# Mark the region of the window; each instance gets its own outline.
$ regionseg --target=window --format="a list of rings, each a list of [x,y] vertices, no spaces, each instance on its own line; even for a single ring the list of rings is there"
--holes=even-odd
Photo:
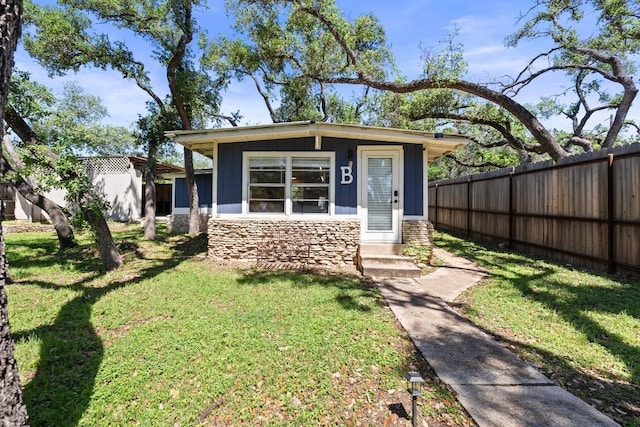
[[[245,171],[247,212],[254,213],[307,214],[329,214],[332,197],[331,179],[333,172],[334,154],[330,153],[322,155],[316,152],[287,154],[277,153],[245,153],[246,173]]]
[[[293,205],[292,212],[301,214],[306,213],[329,213],[329,207],[330,158],[306,158],[292,157],[291,189]]]
[[[264,158],[258,157],[249,159],[249,212],[275,212],[284,213],[285,209],[285,187],[286,159],[274,157],[272,158]]]

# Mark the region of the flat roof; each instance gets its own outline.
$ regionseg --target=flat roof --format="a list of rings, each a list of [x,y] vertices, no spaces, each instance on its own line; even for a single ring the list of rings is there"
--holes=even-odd
[[[160,175],[184,172],[184,168],[170,164],[166,163],[162,163],[158,162],[156,165],[156,173]],[[146,163],[147,159],[146,157],[136,156],[128,156],[130,160],[134,165],[137,169],[143,170]]]
[[[359,125],[306,121],[304,122],[292,122],[263,125],[195,130],[178,130],[165,132],[166,136],[178,143],[192,150],[211,158],[213,154],[213,143],[232,143],[309,137],[314,137],[316,141],[316,146],[320,146],[322,137],[327,137],[387,142],[392,143],[410,143],[423,145],[427,150],[429,160],[433,160],[446,154],[468,143],[469,139],[460,135],[438,133],[392,128]]]

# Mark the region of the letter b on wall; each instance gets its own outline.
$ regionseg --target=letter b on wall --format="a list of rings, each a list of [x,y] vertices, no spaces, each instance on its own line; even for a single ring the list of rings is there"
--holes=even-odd
[[[352,167],[350,166],[342,166],[340,167],[341,173],[341,184],[350,184],[353,182]]]

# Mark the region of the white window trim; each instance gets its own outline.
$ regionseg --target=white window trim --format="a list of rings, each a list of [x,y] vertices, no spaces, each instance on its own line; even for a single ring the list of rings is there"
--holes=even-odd
[[[335,215],[335,152],[302,151],[263,152],[243,151],[242,192],[242,215],[249,215],[253,217],[266,216],[270,217],[277,216],[288,216],[298,218],[310,218],[317,217],[324,218]],[[293,209],[291,195],[292,157],[324,157],[329,158],[330,168],[329,174],[330,178],[329,187],[329,207],[328,214],[297,214],[292,212]],[[286,161],[285,196],[285,213],[259,213],[249,212],[248,190],[249,186],[249,159],[255,157],[268,157],[279,158],[284,157]]]

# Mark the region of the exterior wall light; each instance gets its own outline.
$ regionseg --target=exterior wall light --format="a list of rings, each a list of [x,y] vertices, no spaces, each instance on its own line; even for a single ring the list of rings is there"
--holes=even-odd
[[[353,149],[348,149],[347,152],[347,158],[349,167],[352,167],[354,158],[354,154]]]
[[[417,426],[417,398],[422,395],[422,384],[424,383],[424,379],[420,376],[419,372],[411,371],[405,374],[405,378],[408,383],[408,390],[411,394],[412,398],[412,425],[413,427]]]

